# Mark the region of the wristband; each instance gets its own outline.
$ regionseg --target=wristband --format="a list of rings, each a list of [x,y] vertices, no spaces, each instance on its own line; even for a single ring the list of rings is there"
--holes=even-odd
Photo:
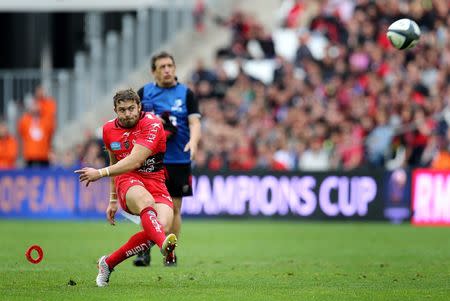
[[[107,168],[98,169],[98,171],[100,175],[101,178],[102,176],[102,178],[106,176],[109,177],[110,175],[109,167],[105,167]]]
[[[117,193],[115,192],[110,192],[110,199],[109,203],[117,203]]]

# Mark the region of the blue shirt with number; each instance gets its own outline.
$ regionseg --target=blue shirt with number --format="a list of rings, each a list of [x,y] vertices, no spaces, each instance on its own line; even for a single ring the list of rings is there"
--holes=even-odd
[[[177,133],[167,141],[167,147],[164,159],[164,163],[190,163],[190,152],[184,152],[184,148],[190,138],[190,133],[188,119],[189,114],[187,102],[188,87],[182,84],[178,83],[174,86],[169,88],[163,88],[158,86],[154,83],[148,83],[142,89],[142,93],[141,100],[144,111],[154,112],[155,114],[160,116],[165,112],[169,113],[172,124],[176,126],[178,129]]]

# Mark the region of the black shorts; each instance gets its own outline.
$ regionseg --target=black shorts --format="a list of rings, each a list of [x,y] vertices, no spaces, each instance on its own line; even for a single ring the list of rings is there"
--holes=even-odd
[[[187,164],[165,164],[165,168],[166,184],[168,191],[171,197],[175,197],[192,196],[192,178],[191,163]]]

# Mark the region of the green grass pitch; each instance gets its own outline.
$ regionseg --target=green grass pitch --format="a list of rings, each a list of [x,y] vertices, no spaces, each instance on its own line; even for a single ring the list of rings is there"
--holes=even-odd
[[[393,225],[381,223],[330,223],[260,220],[186,220],[178,250],[179,264],[175,269],[162,267],[162,257],[157,249],[152,251],[153,260],[151,268],[134,268],[130,259],[118,266],[112,275],[109,288],[99,288],[95,287],[96,261],[101,255],[109,253],[127,240],[130,235],[138,230],[138,226],[121,220],[115,228],[102,221],[44,221],[0,220],[0,300],[233,300],[450,300],[450,228],[418,228],[407,225]],[[25,260],[24,252],[32,244],[42,245],[45,254],[42,262],[34,265]],[[67,285],[72,279],[77,285]]]

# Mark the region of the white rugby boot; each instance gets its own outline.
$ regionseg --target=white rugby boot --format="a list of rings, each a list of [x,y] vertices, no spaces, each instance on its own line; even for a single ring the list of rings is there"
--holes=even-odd
[[[96,283],[98,287],[104,287],[108,285],[110,276],[113,270],[111,270],[106,262],[106,260],[107,256],[103,256],[99,259],[98,264],[98,274],[96,279]]]

